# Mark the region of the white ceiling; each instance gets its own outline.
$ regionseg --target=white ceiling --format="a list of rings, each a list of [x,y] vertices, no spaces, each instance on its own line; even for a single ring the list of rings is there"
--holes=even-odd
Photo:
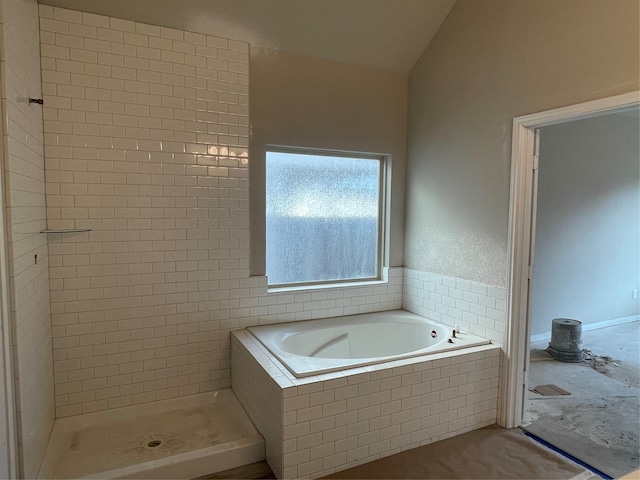
[[[214,35],[249,42],[254,52],[269,49],[405,73],[409,72],[449,12],[456,0],[39,0],[39,3],[117,17],[147,23]]]

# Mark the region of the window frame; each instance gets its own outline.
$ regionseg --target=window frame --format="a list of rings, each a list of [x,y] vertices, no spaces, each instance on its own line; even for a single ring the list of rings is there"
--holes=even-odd
[[[385,283],[387,279],[389,231],[391,155],[378,153],[327,149],[278,145],[267,145],[265,149],[265,175],[264,179],[265,191],[265,226],[267,221],[266,216],[267,206],[266,189],[268,158],[268,153],[278,153],[353,158],[378,161],[378,172],[379,176],[378,189],[377,253],[376,264],[376,275],[372,277],[364,277],[345,279],[322,280],[303,282],[272,284],[268,282],[268,272],[266,272],[268,292],[277,292],[324,288],[330,288]],[[268,241],[265,227],[265,260],[267,255]]]

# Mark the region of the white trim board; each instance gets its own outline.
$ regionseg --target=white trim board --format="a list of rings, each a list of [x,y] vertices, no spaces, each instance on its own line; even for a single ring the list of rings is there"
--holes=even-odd
[[[19,448],[16,398],[13,356],[13,340],[14,331],[11,312],[11,298],[8,233],[6,222],[6,165],[5,161],[8,156],[8,139],[0,131],[0,418],[0,478],[18,478],[19,472]],[[4,98],[6,85],[0,76],[0,89]],[[3,101],[0,105],[0,118],[4,118],[3,113],[7,113]],[[5,122],[0,122],[4,129],[9,128]],[[0,16],[3,13],[0,6]],[[0,35],[0,41],[4,40]]]
[[[640,315],[631,315],[633,316],[622,317],[603,321],[590,324],[582,324],[582,332],[605,328],[640,321]],[[551,340],[551,331],[542,333],[530,336],[530,343],[533,343],[545,340]]]

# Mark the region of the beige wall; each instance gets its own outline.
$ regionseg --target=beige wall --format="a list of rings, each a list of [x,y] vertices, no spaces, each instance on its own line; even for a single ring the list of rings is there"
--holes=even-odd
[[[499,286],[506,285],[507,235],[512,117],[632,91],[639,89],[639,3],[635,0],[597,1],[552,0],[523,1],[500,0],[491,1],[459,0],[410,74],[409,91],[408,161],[405,266]]]
[[[265,202],[264,180],[265,146],[270,144],[390,154],[392,158],[392,185],[390,243],[390,266],[402,266],[403,256],[404,195],[407,88],[407,77],[400,74],[289,54],[258,54],[251,57],[250,112],[252,130],[251,145],[250,209],[251,215],[251,273],[257,275],[265,274]]]
[[[4,0],[0,2],[3,25],[2,46],[2,99],[6,117],[4,145],[5,149],[4,175],[7,192],[7,230],[9,254],[14,357],[19,432],[20,472],[24,478],[36,478],[54,420],[53,384],[47,243],[46,235],[40,233],[46,226],[45,191],[45,163],[43,153],[43,141],[42,106],[28,104],[27,98],[41,98],[41,82],[38,33],[38,7],[35,0]]]

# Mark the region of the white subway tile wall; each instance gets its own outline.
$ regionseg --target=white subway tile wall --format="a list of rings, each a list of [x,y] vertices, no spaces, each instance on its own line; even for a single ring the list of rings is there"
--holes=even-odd
[[[52,324],[57,416],[61,417],[217,389],[229,385],[228,325],[235,302],[230,293],[248,274],[248,151],[248,44],[45,5],[40,6],[48,229],[92,229],[89,233],[49,235]]]
[[[402,301],[402,268],[389,269],[387,284],[268,295],[266,277],[249,277],[248,178],[248,44],[232,40],[40,5],[48,227],[52,229],[89,228],[89,233],[49,235],[52,324],[57,417],[61,417],[230,387],[229,331],[246,326],[399,308]]]
[[[0,19],[2,30],[0,45],[2,62],[1,71],[4,147],[4,179],[6,188],[8,255],[10,274],[10,297],[16,383],[20,463],[19,467],[22,478],[35,478],[42,458],[55,417],[53,397],[54,387],[53,381],[47,246],[46,235],[38,233],[46,227],[45,188],[45,163],[43,153],[42,107],[29,103],[28,98],[41,98],[40,57],[38,35],[38,6],[35,0],[3,0],[0,4]]]
[[[265,439],[267,460],[278,478],[317,478],[383,457],[496,423],[501,351],[496,344],[424,357],[413,358],[305,378],[297,379],[247,331],[235,331],[232,336],[232,382],[234,391]]]
[[[506,291],[505,287],[499,287],[412,269],[404,267],[403,292],[403,299],[402,308],[452,327],[459,326],[464,330],[491,340],[499,344],[503,344],[506,320]]]

